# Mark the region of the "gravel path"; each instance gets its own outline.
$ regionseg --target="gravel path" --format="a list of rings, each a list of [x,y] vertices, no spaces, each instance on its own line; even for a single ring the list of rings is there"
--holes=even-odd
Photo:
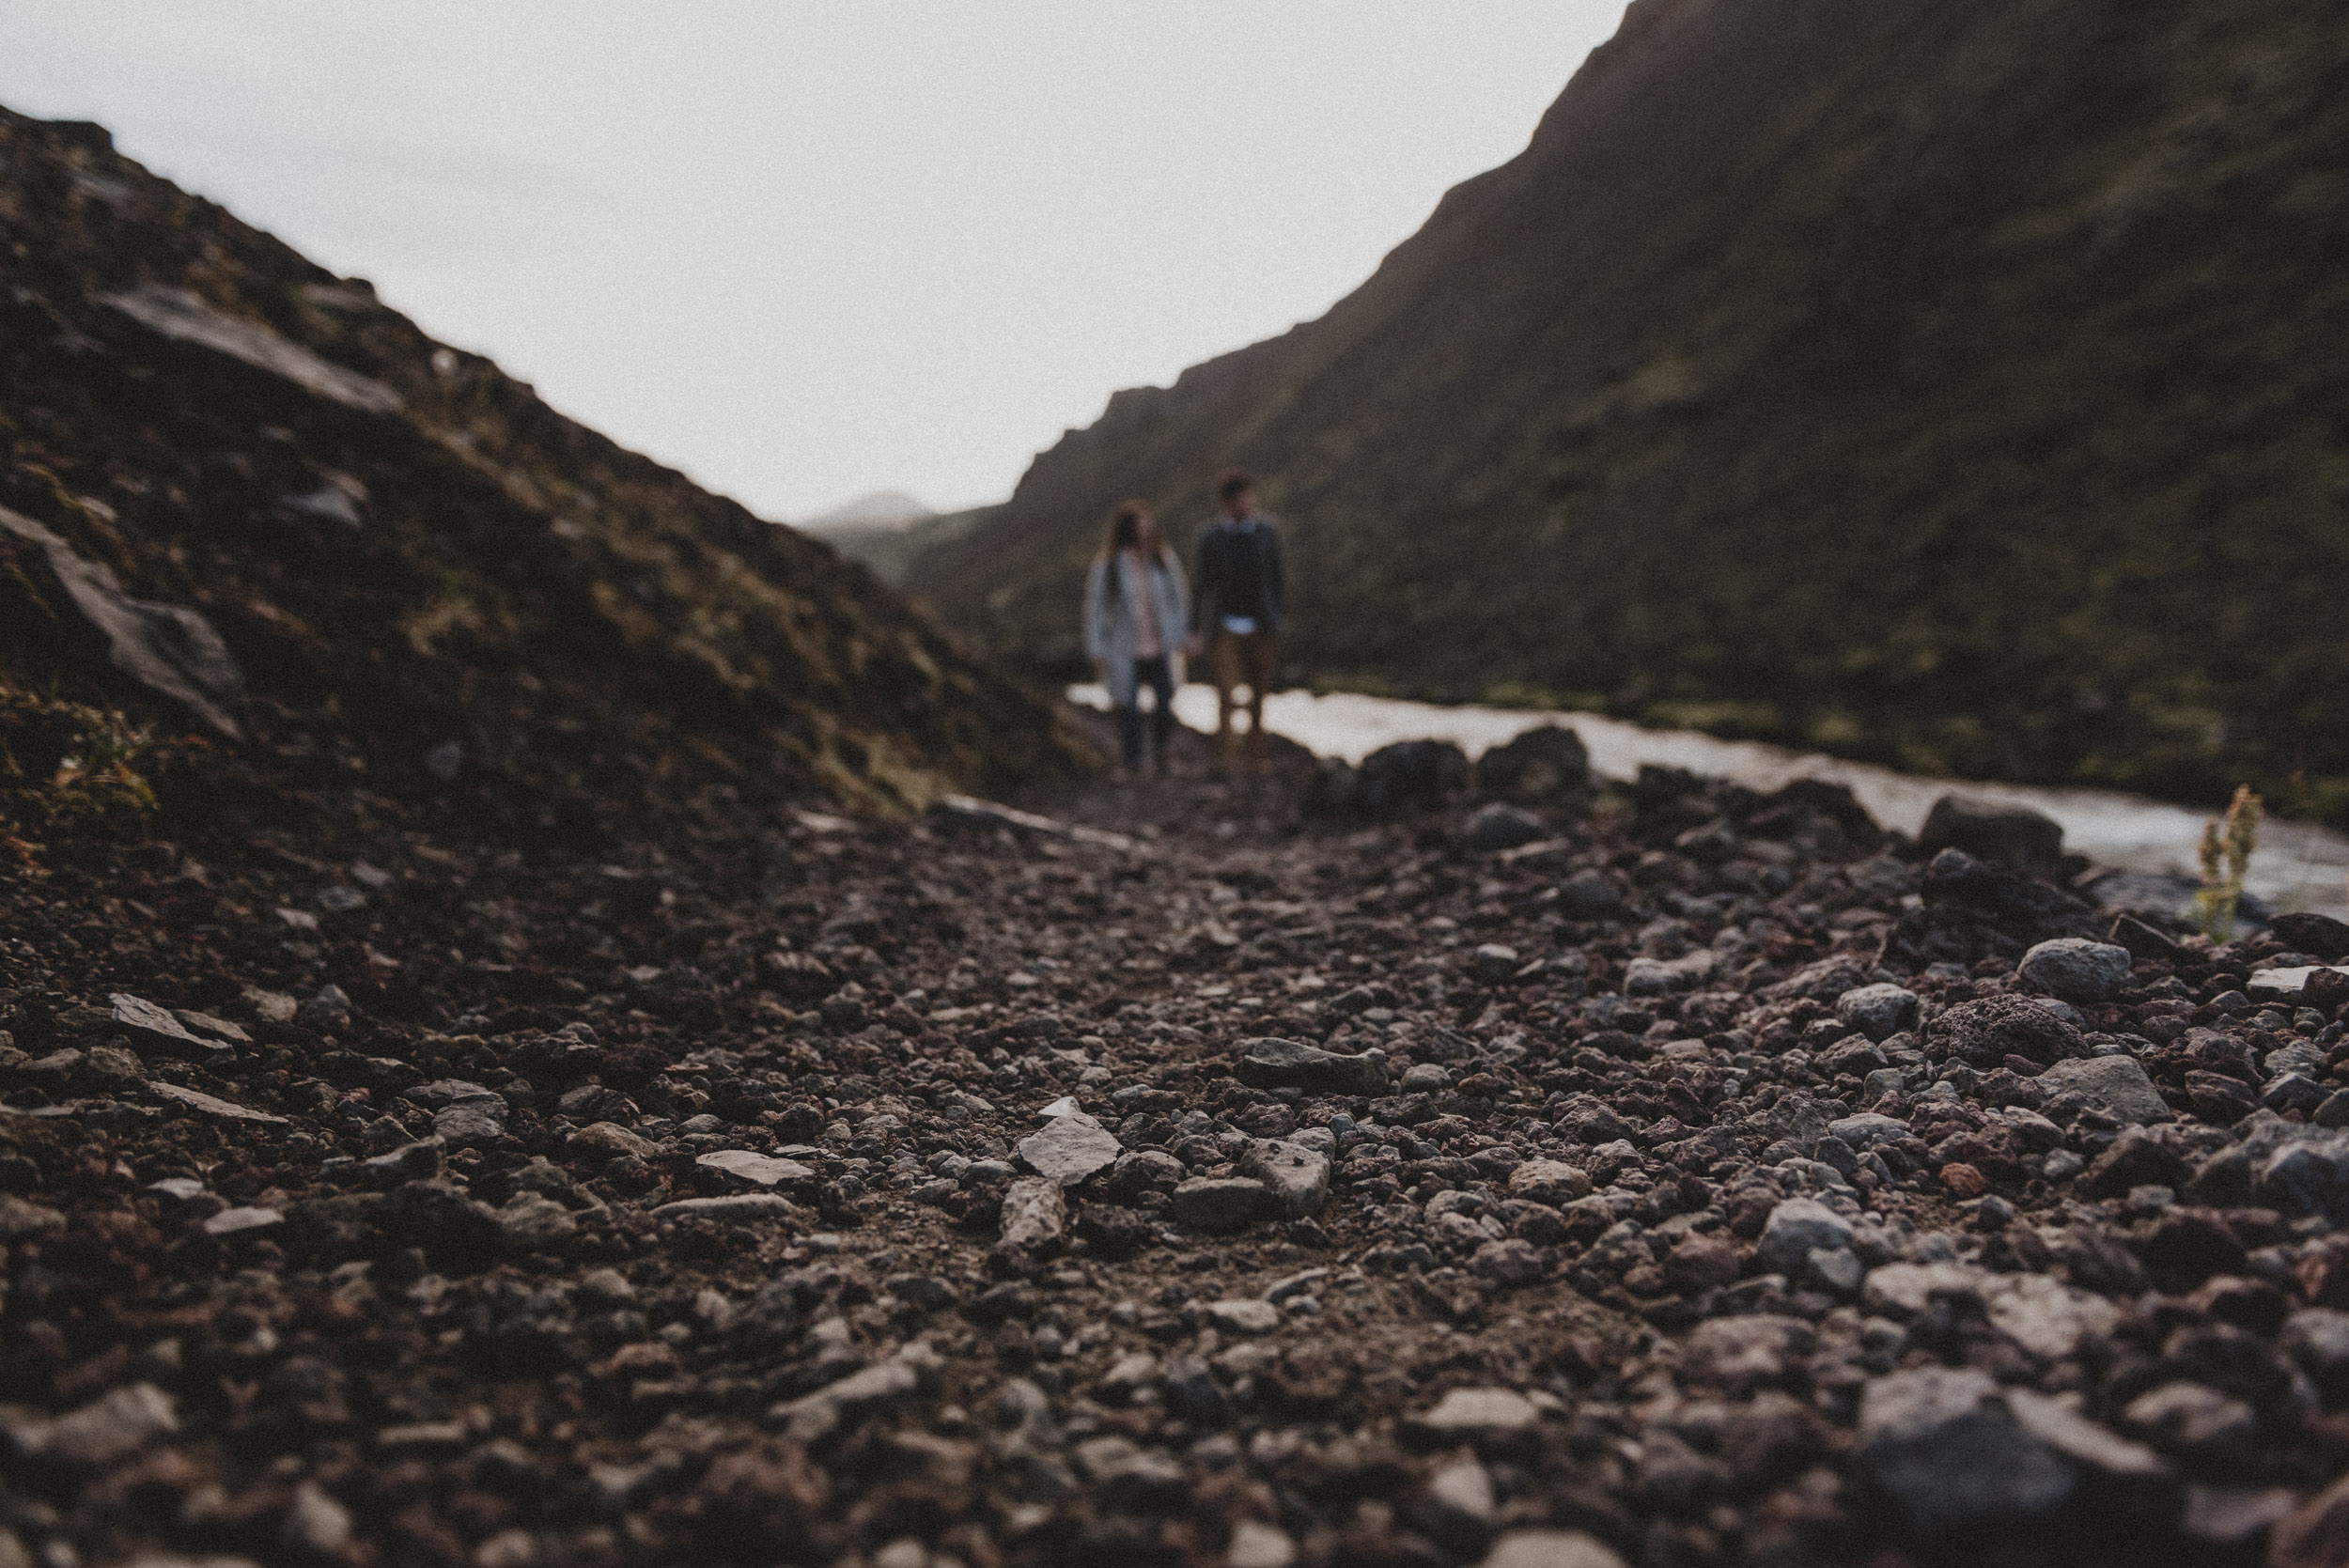
[[[1029,804],[1081,834],[960,808],[906,825],[802,812],[762,822],[713,791],[661,838],[576,856],[419,835],[361,799],[332,831],[53,848],[44,874],[0,877],[0,1240],[7,1248],[0,1561],[400,1564],[1469,1564],[2341,1560],[2349,1445],[2349,1064],[2335,979],[2262,976],[2341,957],[2349,930],[2308,917],[2235,949],[2113,923],[2057,892],[1950,850],[1927,865],[1820,785],[1765,796],[1675,776],[1513,814],[1454,799],[1375,818],[1303,815],[1315,768],[1286,750],[1260,775],[1214,781],[1187,736],[1174,778]]]

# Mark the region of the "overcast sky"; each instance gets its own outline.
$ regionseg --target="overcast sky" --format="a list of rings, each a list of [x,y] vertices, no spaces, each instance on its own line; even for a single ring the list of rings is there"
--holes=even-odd
[[[941,508],[1000,499],[1037,450],[1097,417],[1107,396],[1322,313],[1423,221],[1444,188],[1515,155],[1587,51],[1614,29],[1622,0],[1193,0],[1179,6],[1122,0],[667,0],[661,4],[565,0],[16,0],[0,51],[0,103],[36,116],[102,120],[126,152],[343,272],[365,276],[437,337],[490,354],[564,410],[774,517],[802,517],[874,489],[901,488]]]

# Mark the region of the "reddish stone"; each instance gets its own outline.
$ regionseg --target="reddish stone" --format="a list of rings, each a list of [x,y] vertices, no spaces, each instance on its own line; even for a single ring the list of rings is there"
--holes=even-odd
[[[1980,1196],[1988,1189],[1989,1184],[1983,1172],[1974,1166],[1960,1162],[1952,1162],[1942,1167],[1938,1174],[1943,1185],[1958,1197],[1971,1198]]]
[[[1734,1282],[1741,1273],[1747,1250],[1725,1238],[1704,1235],[1690,1235],[1674,1247],[1662,1264],[1664,1277],[1672,1289],[1692,1296]]]

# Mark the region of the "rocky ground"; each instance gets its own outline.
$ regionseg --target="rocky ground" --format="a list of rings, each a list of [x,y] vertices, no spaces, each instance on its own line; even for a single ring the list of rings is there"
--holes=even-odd
[[[1064,826],[951,810],[915,823],[748,811],[720,789],[680,805],[671,830],[588,853],[414,829],[370,796],[287,830],[65,840],[0,874],[2,1563],[813,1564],[900,1568],[1056,1563],[1550,1565],[2090,1560],[2336,1563],[2349,1548],[2349,1130],[2337,983],[2266,971],[2341,957],[2349,928],[2305,918],[2224,948],[2109,915],[1959,849],[1927,859],[1817,784],[1766,798],[1674,775],[1600,796],[1488,768],[1485,784],[1550,797],[1533,812],[1410,797],[1457,768],[1375,770],[1353,789],[1386,814],[1304,813],[1330,786],[1297,754],[1236,783],[1210,778],[1187,737],[1174,779],[1034,802]]]

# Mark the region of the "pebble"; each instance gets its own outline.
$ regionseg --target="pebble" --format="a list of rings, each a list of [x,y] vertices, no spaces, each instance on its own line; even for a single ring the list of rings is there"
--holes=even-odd
[[[1456,1441],[1522,1432],[1535,1425],[1541,1416],[1538,1408],[1523,1395],[1508,1389],[1493,1388],[1468,1388],[1450,1390],[1431,1408],[1406,1419],[1406,1429],[1429,1439]]]

